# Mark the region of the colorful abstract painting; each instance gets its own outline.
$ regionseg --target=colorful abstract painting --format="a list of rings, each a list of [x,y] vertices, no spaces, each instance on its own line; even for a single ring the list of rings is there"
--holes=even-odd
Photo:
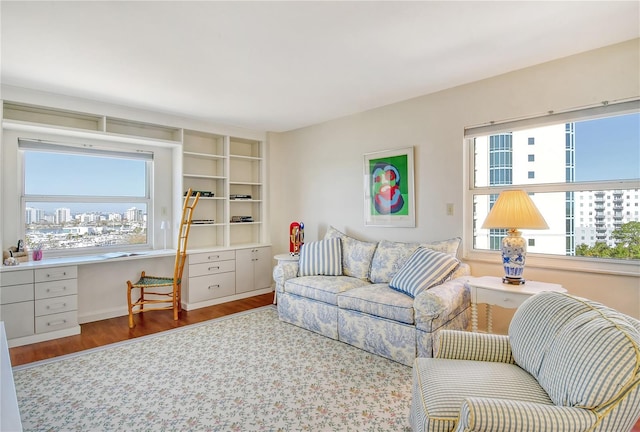
[[[365,186],[365,225],[399,227],[415,227],[414,206],[414,196],[413,189],[414,185],[413,170],[413,147],[391,150],[365,154],[364,166]]]

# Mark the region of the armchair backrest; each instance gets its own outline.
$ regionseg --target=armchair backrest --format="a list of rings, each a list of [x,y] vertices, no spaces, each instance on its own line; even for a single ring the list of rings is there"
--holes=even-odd
[[[615,404],[624,399],[624,395],[637,392],[640,381],[640,323],[636,320],[601,304],[566,294],[547,292],[533,296],[520,306],[516,312],[509,328],[509,337],[515,362],[535,377],[556,405],[591,409],[604,414],[615,408]]]

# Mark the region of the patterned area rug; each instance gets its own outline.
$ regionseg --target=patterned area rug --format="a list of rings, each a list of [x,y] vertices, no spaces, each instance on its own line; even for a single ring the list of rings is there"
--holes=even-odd
[[[411,394],[411,368],[279,321],[274,306],[267,307],[89,351],[14,368],[15,385],[24,429],[28,431],[300,431],[409,431],[408,416]]]

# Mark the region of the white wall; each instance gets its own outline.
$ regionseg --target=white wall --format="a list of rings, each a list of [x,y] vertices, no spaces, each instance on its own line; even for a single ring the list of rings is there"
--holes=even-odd
[[[271,236],[275,254],[288,251],[288,226],[291,221],[304,221],[306,242],[322,237],[330,224],[362,240],[429,241],[464,235],[466,222],[463,211],[467,181],[467,159],[463,139],[464,128],[489,122],[539,115],[552,110],[556,112],[640,95],[640,39],[588,52],[440,92],[286,133],[270,134]],[[416,228],[373,228],[363,226],[363,153],[414,145],[415,158]],[[586,273],[538,270],[528,267],[528,277],[563,284],[572,293],[604,302],[633,316],[640,317],[640,284],[637,277],[601,275],[592,278]],[[497,255],[496,262],[469,261],[474,275],[503,274]],[[496,325],[497,331],[505,330],[509,314]],[[446,203],[454,203],[454,216],[446,216]]]

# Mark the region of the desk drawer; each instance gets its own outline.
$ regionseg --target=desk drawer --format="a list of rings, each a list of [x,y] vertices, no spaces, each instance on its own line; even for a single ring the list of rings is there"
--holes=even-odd
[[[35,285],[35,299],[41,299],[64,296],[75,294],[77,294],[77,279],[71,279],[67,280],[63,280],[37,283]]]
[[[24,271],[9,271],[3,272],[0,276],[1,286],[5,286],[22,284],[26,284],[33,283],[34,279],[34,274],[32,270],[28,270]]]
[[[0,287],[0,304],[8,304],[26,301],[34,300],[34,292],[33,283],[28,283],[30,284],[16,285]]]
[[[190,265],[202,263],[221,261],[231,260],[235,260],[235,253],[234,249],[229,251],[217,251],[205,253],[201,253],[189,255],[189,263]]]
[[[73,327],[78,325],[77,318],[77,311],[66,312],[60,313],[37,317],[35,319],[36,329],[36,333],[44,333]]]
[[[227,273],[223,273],[189,278],[188,285],[188,299],[189,303],[195,303],[212,299],[231,295],[235,294],[235,272],[229,272]]]
[[[55,267],[43,269],[35,269],[35,282],[43,282],[56,280],[73,279],[77,278],[77,266],[67,266],[65,267]]]
[[[228,261],[221,261],[208,263],[196,264],[189,265],[189,278],[194,277],[229,272],[235,272],[235,260],[230,260]]]
[[[484,303],[499,306],[505,308],[516,308],[529,298],[529,294],[492,290],[477,288],[477,296],[476,303]]]
[[[38,300],[35,301],[35,316],[38,317],[52,314],[77,310],[77,295],[69,295],[71,296],[56,297]]]

